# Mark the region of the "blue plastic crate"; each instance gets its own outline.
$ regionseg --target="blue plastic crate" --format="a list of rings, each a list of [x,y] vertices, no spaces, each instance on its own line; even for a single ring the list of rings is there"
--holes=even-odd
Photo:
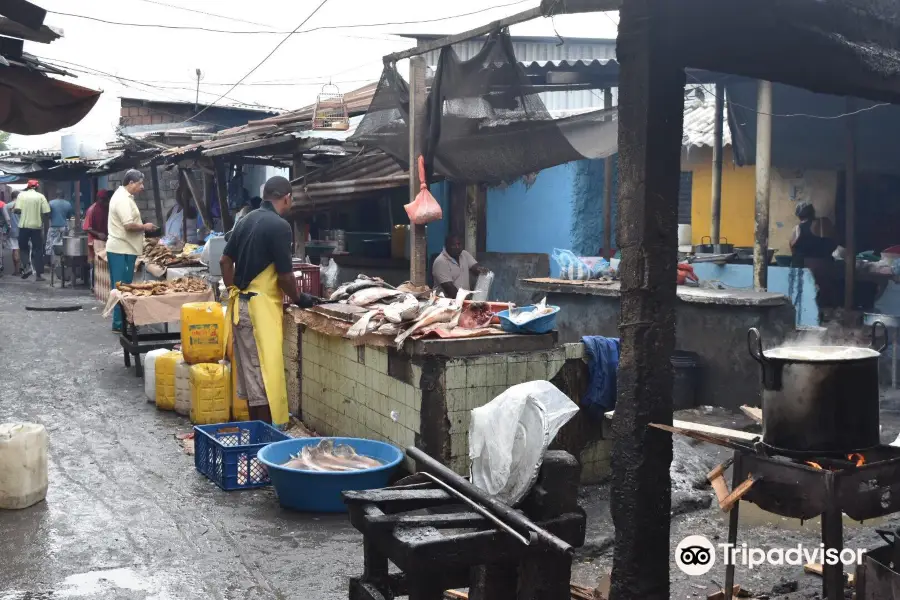
[[[285,434],[263,421],[247,421],[198,426],[194,426],[195,458],[196,469],[226,491],[257,488],[270,484],[269,472],[257,457],[258,451],[270,443],[291,439]]]
[[[501,322],[501,327],[503,331],[510,333],[521,333],[544,334],[554,330],[556,325],[556,318],[557,314],[560,310],[558,306],[552,306],[548,305],[552,312],[537,318],[520,326],[512,322],[509,318],[509,309],[496,314]],[[521,312],[530,312],[535,310],[536,306],[528,306],[515,309]]]

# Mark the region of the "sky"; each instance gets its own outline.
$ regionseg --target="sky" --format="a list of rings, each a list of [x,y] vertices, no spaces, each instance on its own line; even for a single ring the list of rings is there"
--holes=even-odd
[[[328,0],[310,17],[323,0],[92,0],[76,2],[69,0],[34,0],[49,12],[44,23],[63,30],[64,37],[51,44],[25,43],[25,51],[70,70],[78,77],[69,81],[104,92],[94,109],[75,127],[39,136],[11,136],[10,148],[39,149],[59,148],[60,136],[77,132],[79,139],[98,147],[113,139],[119,116],[120,96],[162,100],[195,101],[196,69],[201,69],[200,103],[211,103],[227,92],[219,104],[235,105],[235,101],[287,111],[313,103],[323,84],[333,82],[345,93],[379,79],[383,55],[411,47],[415,42],[396,35],[406,33],[455,34],[537,6],[540,0],[458,0],[438,3],[433,0]],[[615,38],[619,14],[611,12],[541,18],[512,27],[511,35]],[[207,28],[234,31],[264,31],[272,34],[242,34],[117,25],[56,13],[52,11],[123,23]],[[232,91],[228,91],[308,17],[299,31],[321,27],[345,26],[291,35],[276,52]],[[344,27],[349,25],[400,23],[370,27]]]

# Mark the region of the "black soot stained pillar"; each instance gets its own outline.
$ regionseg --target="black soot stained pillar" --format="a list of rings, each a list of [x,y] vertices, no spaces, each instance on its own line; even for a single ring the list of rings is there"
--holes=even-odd
[[[617,230],[618,246],[622,251],[620,332],[621,344],[617,400],[613,428],[611,511],[615,528],[615,548],[610,599],[669,600],[671,479],[668,473],[672,457],[671,434],[647,427],[650,422],[671,424],[673,411],[671,357],[675,343],[675,319],[677,244],[677,199],[679,186],[683,112],[684,69],[670,36],[672,19],[667,18],[677,4],[668,0],[624,0],[621,10],[617,54],[620,62],[619,101],[619,214]]]

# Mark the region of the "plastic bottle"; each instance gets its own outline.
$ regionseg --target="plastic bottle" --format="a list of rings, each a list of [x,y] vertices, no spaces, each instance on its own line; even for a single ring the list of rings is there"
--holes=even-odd
[[[156,405],[158,409],[170,411],[174,410],[175,406],[175,371],[177,363],[183,359],[183,353],[176,351],[171,351],[157,357],[155,371],[156,369]]]
[[[0,509],[24,509],[45,499],[48,486],[48,436],[43,425],[31,423],[0,423]]]
[[[214,363],[222,359],[225,354],[225,317],[221,304],[215,302],[185,303],[181,309],[181,336],[182,350],[185,359],[189,364]]]
[[[231,406],[231,369],[226,360],[215,364],[207,363],[192,365],[190,371],[191,404],[190,413],[191,422],[198,425],[225,423],[229,421]]]
[[[183,416],[187,416],[190,414],[191,402],[191,394],[190,375],[191,365],[182,359],[177,362],[175,368],[175,400],[174,409],[176,413]]]
[[[147,353],[144,360],[144,389],[149,403],[155,403],[156,399],[156,387],[155,364],[158,357],[170,351],[166,349],[157,349]]]

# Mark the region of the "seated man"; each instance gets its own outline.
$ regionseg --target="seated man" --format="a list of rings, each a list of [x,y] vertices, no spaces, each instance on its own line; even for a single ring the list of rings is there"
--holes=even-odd
[[[435,260],[433,264],[432,273],[436,291],[443,291],[445,296],[449,298],[455,298],[459,289],[473,290],[475,281],[480,274],[488,271],[480,266],[472,255],[463,249],[463,244],[460,236],[451,233],[446,237],[444,250]]]

